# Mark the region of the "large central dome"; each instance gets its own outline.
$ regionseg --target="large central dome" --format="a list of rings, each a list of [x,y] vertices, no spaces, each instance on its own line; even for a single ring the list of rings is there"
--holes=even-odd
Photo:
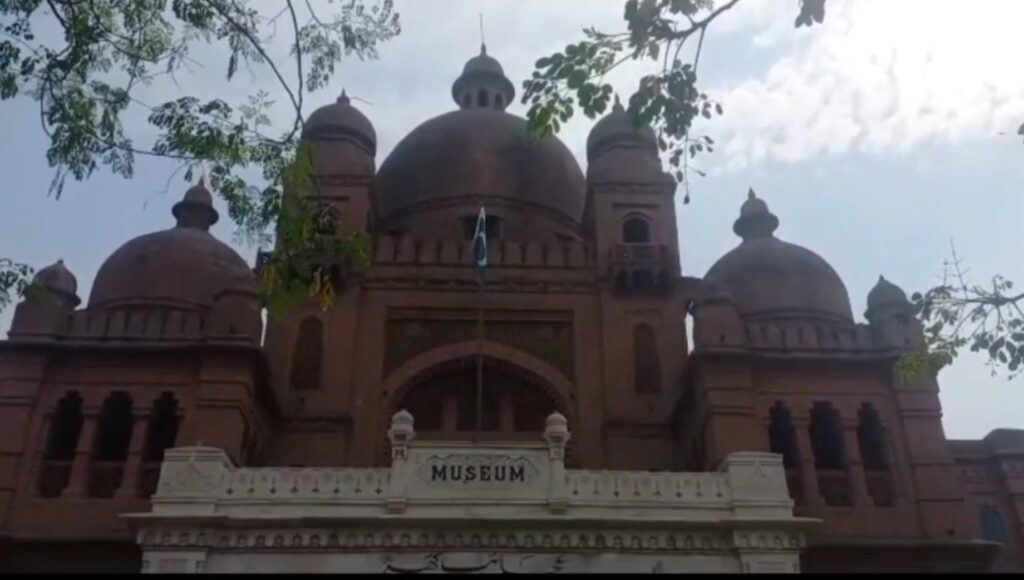
[[[376,207],[378,217],[386,222],[425,210],[478,205],[481,201],[489,206],[518,206],[576,224],[581,221],[586,189],[585,178],[577,161],[565,145],[555,137],[539,138],[530,134],[525,120],[503,111],[514,95],[511,84],[497,66],[471,66],[478,60],[491,58],[483,54],[470,61],[453,88],[453,96],[461,109],[426,121],[404,138],[381,165],[376,181]]]

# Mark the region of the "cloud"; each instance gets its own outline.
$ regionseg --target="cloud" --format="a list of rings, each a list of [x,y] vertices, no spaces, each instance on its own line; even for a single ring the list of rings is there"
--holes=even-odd
[[[956,0],[862,0],[830,3],[825,24],[811,29],[794,30],[790,4],[759,0],[736,10],[736,19],[720,32],[720,41],[736,41],[741,36],[754,36],[754,52],[771,53],[771,64],[760,74],[723,83],[709,91],[725,105],[725,115],[702,128],[716,136],[722,145],[713,162],[736,169],[767,161],[794,162],[857,151],[877,155],[900,154],[925,144],[991,138],[1004,131],[1013,134],[1024,118],[1024,76],[1018,74],[1024,39],[1017,29],[1024,18],[1024,3],[1012,0],[988,0],[971,3],[969,15]]]

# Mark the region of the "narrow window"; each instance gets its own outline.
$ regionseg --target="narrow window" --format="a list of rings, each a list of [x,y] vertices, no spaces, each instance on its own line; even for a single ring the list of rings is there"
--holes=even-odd
[[[172,393],[165,391],[154,403],[147,430],[146,442],[143,453],[141,469],[141,476],[139,480],[139,497],[150,497],[156,490],[159,477],[160,467],[166,450],[174,447],[179,427],[178,402]]]
[[[477,102],[478,106],[482,108],[487,108],[489,105],[489,101],[487,92],[483,89],[480,89],[478,93]]]
[[[624,221],[622,227],[622,237],[623,243],[632,244],[645,244],[650,243],[650,232],[649,223],[645,219],[638,217],[631,217]]]
[[[799,501],[803,499],[803,483],[800,474],[800,461],[796,436],[796,431],[793,424],[790,410],[782,401],[776,401],[770,411],[769,439],[771,452],[782,455],[790,494],[793,499]]]
[[[820,492],[828,506],[849,506],[853,504],[851,484],[846,464],[842,425],[838,411],[829,402],[815,402],[811,410],[810,431],[812,447],[817,471]]]
[[[655,331],[649,324],[639,324],[634,329],[633,343],[634,385],[636,393],[649,394],[660,393],[662,388],[662,378]]]
[[[499,110],[503,108],[504,103],[502,95],[498,94],[500,95],[495,95],[494,100],[494,108]]]
[[[858,413],[858,421],[857,436],[864,472],[866,489],[877,507],[888,507],[895,504],[894,492],[883,426],[877,410],[869,403],[864,403]]]
[[[300,324],[292,358],[291,379],[291,385],[293,389],[301,390],[316,389],[320,388],[321,380],[323,349],[323,324],[319,319],[313,316],[308,316]]]
[[[132,400],[128,393],[119,391],[111,394],[104,402],[100,415],[94,456],[89,472],[88,493],[90,497],[111,498],[120,487],[124,472],[124,463],[127,458],[133,427],[133,419]]]
[[[43,462],[41,466],[37,485],[39,496],[46,498],[54,498],[59,496],[69,483],[70,475],[83,423],[82,408],[82,397],[73,390],[60,399],[50,420]]]

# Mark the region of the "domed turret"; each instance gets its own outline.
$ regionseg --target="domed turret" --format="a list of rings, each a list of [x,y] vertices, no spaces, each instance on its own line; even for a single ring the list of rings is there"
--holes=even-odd
[[[779,224],[778,218],[770,212],[766,203],[751,190],[732,229],[744,240],[739,246],[725,255],[712,266],[705,277],[722,282],[733,297],[740,315],[744,317],[787,318],[805,318],[852,322],[852,313],[846,288],[837,273],[823,258],[806,248],[777,239],[773,234]]]
[[[901,288],[890,282],[880,275],[878,281],[869,293],[867,298],[868,312],[885,309],[887,307],[903,307],[911,304],[906,294]]]
[[[51,292],[67,299],[74,307],[81,302],[77,295],[77,279],[66,267],[62,259],[57,262],[38,271],[33,278],[33,283]]]
[[[514,84],[505,76],[502,65],[495,59],[487,55],[486,45],[481,45],[481,53],[467,62],[460,77],[454,82],[451,92],[454,100],[462,109],[479,108],[488,108],[504,111],[514,98],[515,94]]]
[[[634,121],[620,103],[616,102],[611,113],[599,120],[592,129],[587,140],[587,152],[588,160],[593,160],[600,154],[608,149],[615,147],[627,147],[643,149],[657,155],[658,150],[657,137],[653,129],[648,125],[637,126]]]
[[[210,306],[222,291],[254,292],[256,288],[255,276],[252,270],[235,251],[209,233],[209,227],[217,221],[218,215],[212,204],[212,195],[201,180],[197,185],[189,189],[172,211],[177,219],[176,227],[138,237],[120,247],[102,264],[95,279],[89,301],[90,308],[112,306],[124,303],[168,303],[194,307]]]
[[[317,109],[305,122],[302,137],[307,140],[350,140],[366,151],[371,157],[376,154],[377,136],[373,125],[365,115],[353,106],[347,94],[343,91],[342,95],[332,104]]]
[[[591,183],[644,183],[667,184],[673,183],[671,177],[663,171],[655,132],[648,124],[638,127],[631,116],[617,101],[612,112],[597,122],[587,138],[588,178]]]

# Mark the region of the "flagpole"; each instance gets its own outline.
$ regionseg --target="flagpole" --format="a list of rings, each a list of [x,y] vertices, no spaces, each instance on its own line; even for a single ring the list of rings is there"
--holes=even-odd
[[[483,396],[483,369],[484,309],[487,257],[486,216],[484,207],[481,202],[473,243],[473,249],[475,265],[475,276],[477,284],[477,321],[476,336],[477,340],[476,359],[476,409],[473,436],[473,443],[476,443],[482,430]]]
[[[477,299],[477,343],[476,366],[476,421],[473,438],[474,444],[477,440],[478,434],[482,429],[482,409],[483,387],[483,346],[484,324],[483,316],[484,284],[478,284]]]

